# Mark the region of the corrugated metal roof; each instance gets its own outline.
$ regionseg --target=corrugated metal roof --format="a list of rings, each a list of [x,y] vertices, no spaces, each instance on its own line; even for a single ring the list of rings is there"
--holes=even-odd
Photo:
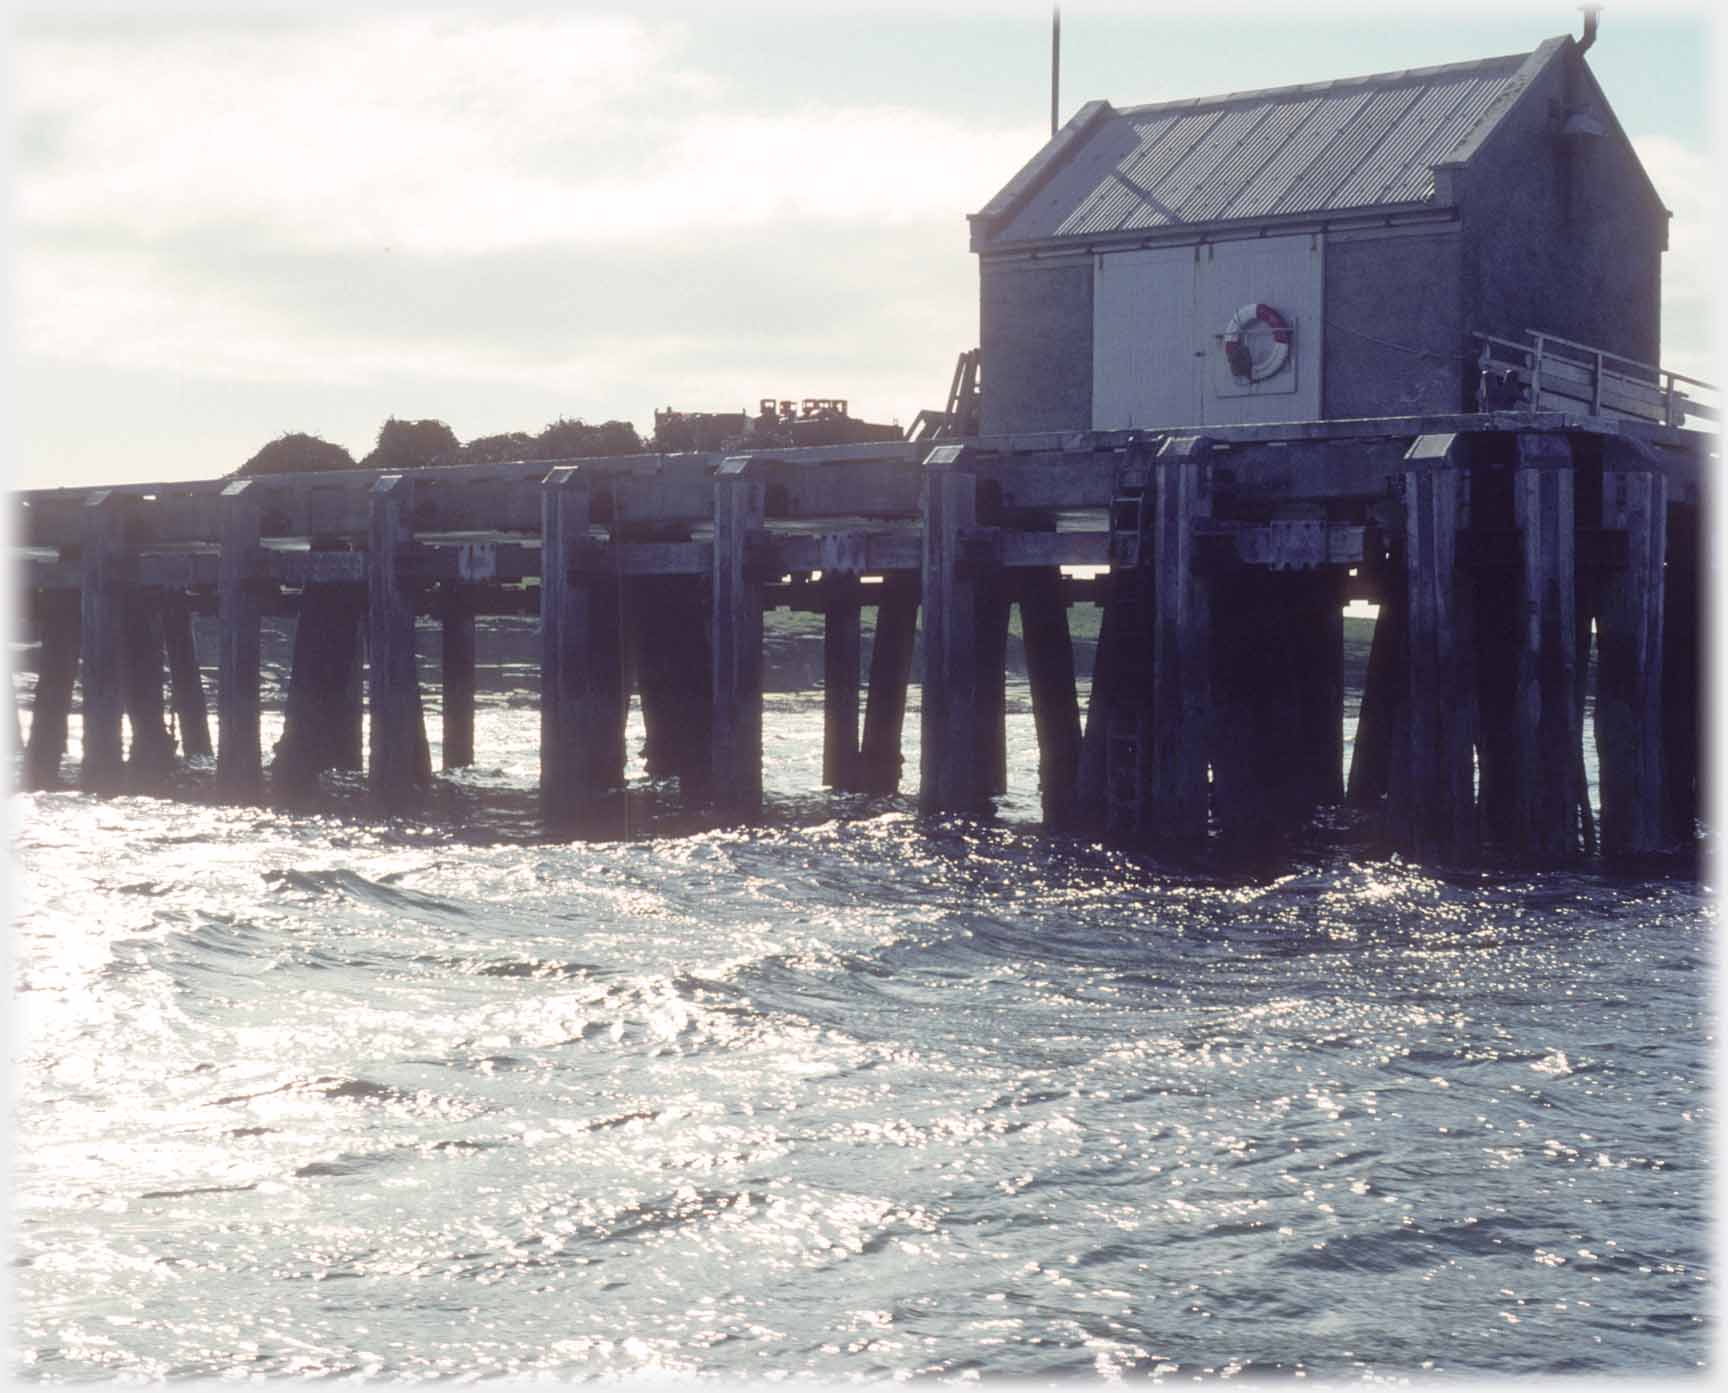
[[[1422,203],[1434,194],[1433,166],[1456,156],[1524,88],[1531,59],[1547,56],[1544,50],[1447,66],[1118,110],[1101,104],[1080,140],[1068,139],[1054,165],[1040,169],[1032,188],[1013,184],[980,216],[991,220],[990,244],[1174,227],[1226,220]]]

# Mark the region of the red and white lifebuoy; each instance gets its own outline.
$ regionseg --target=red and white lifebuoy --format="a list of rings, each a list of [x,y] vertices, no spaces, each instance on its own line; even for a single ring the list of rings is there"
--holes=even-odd
[[[1265,380],[1280,371],[1288,361],[1292,340],[1292,327],[1274,307],[1261,303],[1248,303],[1239,308],[1230,319],[1222,336],[1223,351],[1232,374],[1239,379],[1254,382]]]

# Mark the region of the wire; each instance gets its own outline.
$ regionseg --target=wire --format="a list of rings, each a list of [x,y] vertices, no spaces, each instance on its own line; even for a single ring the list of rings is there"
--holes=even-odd
[[[1329,328],[1383,347],[1412,355],[1442,361],[1477,362],[1477,354],[1442,353],[1384,339],[1327,319],[1323,322]]]

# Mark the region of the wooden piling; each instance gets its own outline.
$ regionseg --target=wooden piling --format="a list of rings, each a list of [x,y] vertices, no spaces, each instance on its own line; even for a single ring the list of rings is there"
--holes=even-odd
[[[29,789],[52,789],[60,784],[60,767],[66,751],[70,709],[81,648],[81,604],[79,592],[68,590],[42,591],[37,603],[40,646],[29,733],[24,749],[24,784]]]
[[[903,767],[903,729],[916,644],[920,594],[918,575],[891,573],[865,592],[876,599],[876,616],[870,655],[869,687],[860,748],[860,776],[863,792],[887,796],[898,791]]]
[[[468,767],[474,763],[474,729],[476,702],[476,629],[474,609],[467,588],[458,582],[445,582],[440,598],[442,709],[442,767],[446,770]]]
[[[208,757],[213,753],[206,700],[196,653],[191,608],[184,590],[163,591],[161,612],[164,646],[168,664],[173,707],[179,730],[182,753],[188,757]]]
[[[1515,520],[1519,532],[1521,623],[1516,682],[1517,762],[1515,850],[1542,858],[1566,858],[1579,850],[1578,792],[1574,770],[1579,733],[1573,701],[1576,656],[1574,479],[1570,446],[1564,435],[1524,432],[1518,436],[1518,465],[1513,481]]]
[[[284,716],[284,731],[271,767],[272,780],[285,791],[311,788],[324,769],[360,768],[362,712],[354,701],[361,664],[361,629],[366,620],[368,602],[355,585],[312,581],[303,588],[296,621]]]
[[[1405,679],[1398,746],[1394,754],[1388,824],[1394,840],[1425,860],[1460,861],[1472,856],[1478,841],[1472,758],[1475,729],[1475,681],[1471,591],[1458,567],[1458,535],[1469,505],[1464,445],[1454,434],[1419,437],[1406,453],[1403,486],[1405,509]]]
[[[860,787],[860,693],[862,644],[861,601],[862,586],[857,574],[824,574],[822,581],[824,624],[823,663],[824,734],[823,757],[823,783],[836,791],[857,791]]]
[[[1032,708],[1038,746],[1038,776],[1044,826],[1051,831],[1065,831],[1074,828],[1082,735],[1081,731],[1073,648],[1059,568],[1034,568],[1021,577],[1018,598]]]
[[[751,568],[750,547],[764,526],[766,493],[764,481],[752,473],[750,459],[725,460],[714,478],[712,757],[710,795],[717,805],[746,815],[759,808],[762,796],[763,676],[763,579]]]
[[[1007,681],[1007,651],[1011,619],[1012,601],[1003,577],[983,575],[975,582],[975,660],[976,666],[974,735],[983,794],[995,796],[1007,793],[1006,689]]]
[[[134,787],[147,786],[164,778],[174,767],[174,740],[166,724],[164,696],[164,639],[159,595],[134,588],[128,590],[123,603],[125,626],[123,637],[123,704],[130,735],[126,763],[128,780]]]
[[[1208,815],[1207,759],[1212,747],[1211,694],[1211,607],[1208,583],[1194,572],[1195,527],[1211,515],[1210,441],[1203,435],[1166,437],[1149,469],[1148,488],[1152,491],[1153,579],[1152,603],[1153,697],[1146,827],[1155,840],[1190,843],[1206,837]]]
[[[83,755],[79,783],[87,792],[118,793],[124,784],[122,721],[124,706],[124,647],[126,614],[125,529],[130,499],[110,489],[91,495],[84,505],[82,517],[80,683],[82,690]]]
[[[965,446],[937,446],[926,459],[923,503],[922,588],[925,669],[922,695],[920,811],[925,814],[982,812],[987,806],[993,771],[981,766],[977,726],[978,688],[977,580],[961,549],[976,520],[976,478],[957,467],[964,459]]]
[[[258,797],[263,785],[260,737],[260,594],[254,570],[259,558],[261,486],[254,480],[238,480],[224,487],[217,506],[220,541],[218,596],[220,624],[217,753],[217,790],[227,801],[249,801]]]
[[[623,675],[617,579],[604,572],[590,533],[593,511],[593,475],[579,466],[551,470],[542,487],[542,584],[541,807],[548,826],[566,826],[582,822],[607,792],[621,784],[624,764]]]
[[[1697,836],[1696,818],[1708,802],[1704,782],[1709,762],[1704,723],[1700,720],[1703,692],[1702,655],[1708,642],[1701,606],[1704,508],[1670,501],[1667,512],[1666,561],[1663,583],[1663,629],[1660,734],[1665,841],[1690,844]]]
[[[1595,720],[1601,810],[1600,840],[1603,853],[1612,856],[1650,852],[1664,845],[1662,780],[1663,582],[1666,546],[1666,480],[1660,473],[1616,467],[1605,473],[1602,502],[1602,528],[1625,534],[1626,564],[1605,573],[1597,590],[1597,690]]]
[[[1302,773],[1304,736],[1300,701],[1302,656],[1289,628],[1294,616],[1289,592],[1295,578],[1251,567],[1227,567],[1210,579],[1212,621],[1211,710],[1218,737],[1211,753],[1211,808],[1223,838],[1236,847],[1273,844],[1294,831],[1310,812]]]
[[[413,478],[400,474],[380,476],[370,493],[368,544],[368,787],[375,802],[387,809],[400,809],[410,804],[423,780],[424,747],[416,665],[413,590],[402,569],[412,544]]]
[[[1401,546],[1393,556],[1389,572],[1382,577],[1379,603],[1367,662],[1345,798],[1349,807],[1368,808],[1378,806],[1388,790],[1393,751],[1393,733],[1399,707],[1404,703],[1408,663],[1405,641],[1407,598],[1404,557]]]
[[[677,777],[685,794],[699,793],[707,787],[712,756],[710,737],[712,666],[707,580],[681,576],[641,577],[633,588],[635,618],[630,625],[639,644],[637,668],[645,728],[645,768],[650,777]]]

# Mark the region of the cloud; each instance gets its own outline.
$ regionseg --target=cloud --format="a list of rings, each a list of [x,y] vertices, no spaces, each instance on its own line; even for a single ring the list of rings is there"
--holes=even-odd
[[[1631,141],[1671,215],[1668,251],[1664,257],[1662,286],[1663,366],[1719,383],[1720,364],[1710,340],[1715,308],[1721,289],[1718,234],[1722,224],[1722,195],[1718,161],[1702,150],[1665,136],[1638,136]]]
[[[20,38],[15,53],[20,144],[15,208],[23,229],[62,232],[86,228],[153,239],[207,226],[306,248],[389,247],[401,254],[468,255],[544,244],[582,246],[760,227],[779,220],[908,222],[955,215],[956,199],[981,201],[1034,144],[1025,129],[982,131],[930,113],[857,104],[762,115],[722,95],[724,82],[689,65],[681,25],[591,16],[519,16],[481,22],[435,15],[381,18],[265,32],[230,29],[109,38],[48,33]]]

